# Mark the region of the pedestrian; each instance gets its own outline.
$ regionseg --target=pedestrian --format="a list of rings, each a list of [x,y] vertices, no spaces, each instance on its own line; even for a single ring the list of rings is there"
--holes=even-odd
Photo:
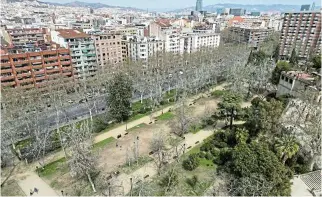
[[[30,196],[32,196],[34,192],[31,188],[30,191]]]
[[[34,191],[35,192],[38,194],[38,190],[39,191],[35,186]]]
[[[118,147],[118,142],[116,142],[116,147]]]
[[[36,166],[36,170],[39,177],[39,170],[38,166]]]

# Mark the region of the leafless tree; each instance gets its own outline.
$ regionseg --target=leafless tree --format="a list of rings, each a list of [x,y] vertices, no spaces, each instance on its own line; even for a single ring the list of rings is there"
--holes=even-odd
[[[93,143],[91,131],[88,121],[85,121],[79,125],[79,127],[74,124],[71,126],[70,131],[66,132],[66,134],[68,137],[68,146],[70,149],[70,157],[68,158],[68,162],[70,169],[71,175],[74,177],[87,177],[89,181],[94,192],[96,192],[95,186],[92,179],[92,174],[97,170],[95,169],[96,163],[96,156],[93,154],[92,149]]]
[[[150,149],[153,153],[154,159],[157,169],[159,175],[161,174],[161,170],[162,168],[168,160],[169,159],[168,156],[169,156],[166,150],[166,146],[167,138],[165,134],[161,131],[153,134],[153,137],[150,143]]]

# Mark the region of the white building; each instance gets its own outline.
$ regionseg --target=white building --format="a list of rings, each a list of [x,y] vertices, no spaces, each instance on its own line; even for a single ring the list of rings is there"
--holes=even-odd
[[[161,52],[164,51],[164,42],[161,40],[154,37],[143,37],[131,36],[127,36],[127,37],[126,41],[124,41],[127,48],[127,54],[129,59],[136,60],[140,60],[140,59],[144,61],[154,54],[159,51]]]
[[[204,47],[209,47],[214,48],[219,46],[220,42],[220,35],[217,33],[191,33],[193,34],[188,34],[184,36],[183,35],[184,41],[184,52],[188,52],[189,53],[197,51],[201,48]]]
[[[97,70],[96,56],[95,51],[94,42],[89,35],[84,33],[77,30],[69,29],[58,29],[60,30],[51,31],[51,38],[53,42],[60,44],[60,46],[70,49],[74,70],[75,68],[75,73],[78,78],[85,78],[89,76],[93,76]]]
[[[287,95],[291,95],[295,97],[299,97],[304,94],[304,92],[308,93],[308,91],[312,94],[312,98],[316,99],[319,103],[321,99],[320,93],[321,91],[321,87],[320,80],[316,80],[316,78],[321,78],[321,77],[318,73],[316,77],[312,75],[305,73],[301,71],[291,71],[287,72],[283,71],[281,74],[276,95],[276,96]]]
[[[165,40],[165,51],[168,52],[178,53],[183,54],[184,52],[184,39],[180,34],[175,31],[169,30],[170,31],[165,31],[163,37],[164,42]]]

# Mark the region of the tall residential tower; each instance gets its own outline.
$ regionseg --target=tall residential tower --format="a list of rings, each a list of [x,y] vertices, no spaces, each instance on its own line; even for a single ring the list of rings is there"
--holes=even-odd
[[[202,11],[203,4],[202,0],[197,0],[196,3],[196,11],[200,11],[198,12]]]

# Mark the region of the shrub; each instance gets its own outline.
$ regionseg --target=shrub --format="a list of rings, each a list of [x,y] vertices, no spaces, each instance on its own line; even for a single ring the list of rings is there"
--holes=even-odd
[[[199,165],[200,164],[199,159],[197,154],[191,154],[187,159],[183,161],[183,168],[186,170],[192,171],[192,170],[196,169]]]
[[[202,151],[198,153],[199,158],[205,158],[206,154],[207,153]]]
[[[213,156],[214,157],[219,157],[220,155],[220,151],[216,149],[212,149],[211,152],[211,153]]]
[[[160,105],[165,105],[167,102],[163,100],[161,102],[160,100]]]
[[[216,98],[218,98],[224,95],[225,91],[226,90],[216,90],[214,91],[210,94]]]
[[[212,160],[213,158],[213,156],[211,152],[207,152],[205,156],[206,159],[208,160]]]
[[[175,170],[174,169],[170,170],[161,180],[159,184],[163,187],[168,189],[166,190],[169,191],[170,191],[170,189],[177,185],[179,183],[178,176],[177,172],[173,171]]]
[[[198,177],[195,175],[191,178],[187,178],[186,180],[187,184],[191,186],[193,188],[195,188],[196,184],[197,186],[198,181]]]
[[[175,99],[174,98],[170,98],[169,101],[170,102],[175,102]]]
[[[231,150],[227,149],[221,149],[219,153],[219,156],[214,158],[213,162],[218,165],[224,165],[226,162],[231,160],[232,155]]]
[[[212,150],[214,146],[212,146],[214,145],[209,142],[207,142],[201,146],[200,149],[201,151],[205,151],[206,152],[211,150],[211,148]]]
[[[215,141],[214,144],[215,147],[220,148],[226,148],[228,146],[226,142],[221,142]]]

